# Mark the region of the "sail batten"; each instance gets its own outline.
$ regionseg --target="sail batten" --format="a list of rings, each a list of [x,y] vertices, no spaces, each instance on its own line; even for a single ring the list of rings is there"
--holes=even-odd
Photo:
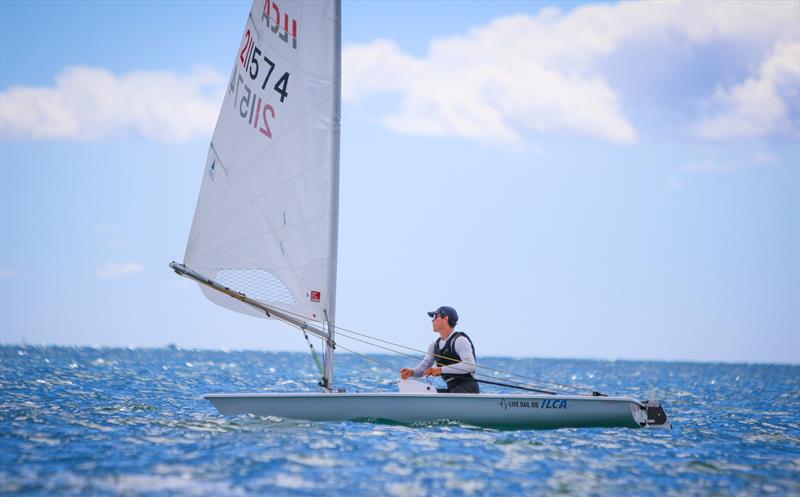
[[[336,256],[337,250],[340,80],[340,7],[337,0],[303,2],[284,0],[255,0],[251,6],[206,160],[202,184],[183,263],[204,276],[264,304],[308,320],[331,324],[335,311]],[[261,317],[267,314],[202,284],[203,293],[217,304],[236,311]]]

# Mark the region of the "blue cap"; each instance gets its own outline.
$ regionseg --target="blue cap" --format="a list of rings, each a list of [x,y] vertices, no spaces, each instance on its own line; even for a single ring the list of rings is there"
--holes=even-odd
[[[456,311],[452,307],[446,306],[442,306],[434,311],[430,311],[427,313],[429,317],[433,318],[436,314],[446,316],[449,318],[449,324],[454,327],[458,320],[458,315]]]

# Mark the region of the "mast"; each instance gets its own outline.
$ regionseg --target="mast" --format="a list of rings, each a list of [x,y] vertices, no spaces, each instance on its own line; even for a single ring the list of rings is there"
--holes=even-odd
[[[331,198],[330,223],[330,251],[328,277],[329,307],[326,311],[327,334],[324,363],[325,375],[327,379],[327,388],[329,392],[335,391],[334,374],[335,326],[336,285],[337,275],[338,243],[339,193],[340,147],[341,123],[341,1],[337,0],[334,3],[334,82],[332,124],[332,167],[330,200]]]

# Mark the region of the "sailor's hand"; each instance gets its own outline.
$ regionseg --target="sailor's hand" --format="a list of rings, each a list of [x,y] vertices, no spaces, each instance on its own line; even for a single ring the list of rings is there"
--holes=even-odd
[[[425,378],[426,377],[431,376],[440,376],[442,373],[442,368],[440,367],[434,367],[427,369],[424,373]]]
[[[408,368],[404,368],[400,371],[401,375],[401,379],[406,380],[410,377],[413,376],[413,370],[412,370]]]

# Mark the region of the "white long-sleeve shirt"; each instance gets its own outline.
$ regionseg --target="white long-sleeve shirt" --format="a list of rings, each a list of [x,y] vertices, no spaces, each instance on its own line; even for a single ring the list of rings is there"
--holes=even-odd
[[[465,336],[461,335],[456,338],[454,344],[454,349],[461,359],[461,362],[450,365],[442,366],[442,374],[466,374],[473,373],[476,369],[474,356],[471,344]],[[423,359],[413,370],[413,377],[420,377],[426,370],[434,365],[436,361],[434,354],[436,340],[429,345],[426,355]],[[447,340],[438,339],[440,351],[444,346]]]

